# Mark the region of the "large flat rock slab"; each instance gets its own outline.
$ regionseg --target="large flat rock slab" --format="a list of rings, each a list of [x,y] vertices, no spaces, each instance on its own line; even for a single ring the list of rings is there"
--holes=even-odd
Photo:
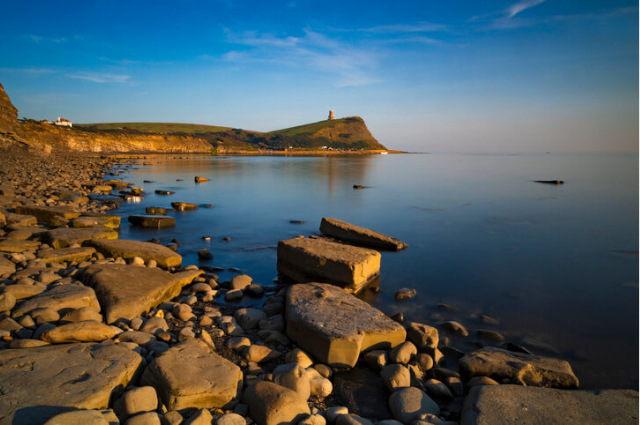
[[[487,376],[499,382],[505,379],[509,380],[513,383],[523,385],[574,389],[579,387],[579,380],[574,374],[569,363],[563,360],[553,358],[513,352],[497,348],[490,347],[465,354],[459,361],[460,371],[466,380],[476,376]]]
[[[386,235],[339,220],[325,217],[321,220],[320,232],[324,235],[358,245],[379,249],[399,251],[408,247],[408,245],[396,239]]]
[[[321,363],[339,367],[354,367],[361,352],[370,349],[388,349],[405,341],[406,331],[402,326],[365,302],[348,293],[344,290],[329,284],[312,283],[292,285],[288,290],[286,304],[287,334],[299,346],[317,357]]]
[[[69,310],[88,307],[100,312],[100,305],[93,289],[84,285],[68,284],[54,287],[39,294],[23,302],[14,308],[13,313],[16,318],[38,308],[51,308],[63,314]]]
[[[32,205],[28,205],[24,206],[19,206],[14,210],[19,214],[35,216],[39,222],[48,223],[53,217],[61,217],[68,220],[78,217],[82,214],[74,210],[57,207],[52,207]]]
[[[186,271],[174,274],[155,268],[149,268],[131,265],[105,264],[98,264],[88,267],[83,274],[83,280],[95,290],[97,297],[104,312],[106,323],[112,323],[121,318],[129,320],[154,307],[179,295],[182,287],[190,283],[203,272],[199,270]]]
[[[242,386],[243,374],[239,367],[208,349],[204,344],[194,339],[189,339],[171,348],[155,359],[146,369],[141,380],[141,385],[150,385],[156,388],[164,403],[169,410],[179,410],[198,408],[227,408],[232,407],[239,397]]]
[[[26,240],[22,241],[8,239],[6,240],[0,241],[0,252],[11,253],[20,253],[26,251],[32,251],[36,250],[39,246],[39,242]]]
[[[357,292],[379,274],[381,256],[379,252],[369,249],[350,246],[321,239],[303,238],[296,238],[279,241],[277,251],[277,267],[279,272],[299,283],[312,282],[323,282],[335,284],[344,287],[351,292]]]
[[[96,215],[94,216],[83,216],[73,219],[70,223],[70,227],[81,228],[93,227],[98,226],[103,226],[108,227],[114,229],[119,229],[121,220],[119,216],[105,215]]]
[[[96,251],[93,247],[80,247],[78,248],[72,248],[50,249],[41,250],[37,252],[36,257],[48,263],[60,263],[65,261],[76,262],[82,262],[90,259]]]
[[[53,229],[47,232],[46,238],[49,244],[54,248],[64,248],[75,243],[81,244],[86,241],[100,239],[118,239],[118,233],[112,229],[104,226],[94,226],[96,227],[82,228],[59,228]]]
[[[461,421],[461,425],[490,425],[497,424],[530,425],[538,424],[557,425],[638,424],[638,392],[633,390],[565,390],[517,386],[519,385],[486,385],[473,387],[465,400]]]
[[[142,359],[137,353],[120,345],[77,344],[60,345],[21,349],[0,350],[0,425],[33,424],[41,424],[62,411],[72,409],[107,409],[114,390],[121,390],[133,379],[141,367]]]
[[[180,267],[182,263],[182,257],[171,249],[155,243],[126,240],[94,240],[90,241],[85,244],[93,247],[106,256],[113,257],[121,257],[125,259],[131,259],[135,257],[141,257],[144,261],[155,260],[158,266],[163,268]]]

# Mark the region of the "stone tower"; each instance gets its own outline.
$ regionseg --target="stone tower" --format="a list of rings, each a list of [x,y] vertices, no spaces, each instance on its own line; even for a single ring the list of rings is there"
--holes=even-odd
[[[333,120],[335,119],[334,115],[334,111],[332,109],[331,111],[330,109],[329,114],[328,120]]]

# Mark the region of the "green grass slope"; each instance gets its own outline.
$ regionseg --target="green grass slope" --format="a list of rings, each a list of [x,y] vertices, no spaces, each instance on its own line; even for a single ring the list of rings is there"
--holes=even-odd
[[[215,126],[198,124],[174,123],[162,123],[140,122],[131,122],[127,123],[106,123],[84,124],[75,124],[73,125],[86,130],[102,131],[117,130],[134,130],[142,133],[163,134],[195,134],[216,133],[230,130],[230,127]]]

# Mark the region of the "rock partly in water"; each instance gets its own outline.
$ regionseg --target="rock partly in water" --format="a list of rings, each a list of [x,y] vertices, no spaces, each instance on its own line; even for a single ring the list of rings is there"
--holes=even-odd
[[[336,219],[324,217],[321,222],[320,231],[323,235],[359,245],[376,249],[391,250],[399,251],[406,248],[408,245],[398,240],[383,234],[342,221]]]
[[[354,367],[361,352],[372,349],[389,349],[405,341],[406,333],[403,327],[363,301],[335,286],[327,284],[312,283],[310,284],[300,284],[290,287],[287,296],[287,335],[302,348],[315,356],[322,363],[332,366]]]
[[[489,347],[466,354],[459,361],[461,374],[467,380],[476,376],[487,376],[499,382],[506,379],[513,383],[530,386],[538,386],[573,389],[578,388],[579,384],[578,378],[574,374],[569,363],[563,360],[552,358],[512,352],[496,348]]]
[[[461,423],[465,425],[520,424],[579,425],[613,424],[638,424],[638,392],[633,390],[566,390],[530,387],[515,385],[482,385],[472,388],[465,401],[461,419]]]
[[[182,287],[190,283],[203,272],[199,270],[191,270],[173,274],[156,268],[147,268],[130,265],[108,264],[97,264],[87,268],[82,276],[85,282],[94,289],[104,311],[106,323],[112,323],[121,318],[129,320],[154,307],[165,301],[169,301],[180,293]]]
[[[182,202],[172,202],[171,204],[173,208],[174,209],[178,211],[190,211],[198,209],[198,205],[197,204]]]
[[[379,275],[381,254],[374,250],[350,246],[320,239],[302,238],[279,241],[277,251],[277,267],[279,272],[295,281],[300,283],[317,281],[335,284],[343,287],[351,292],[358,292],[368,283]]]
[[[175,227],[175,218],[164,215],[159,215],[141,214],[139,215],[132,215],[128,217],[128,220],[131,224],[145,228],[162,228]]]
[[[63,344],[21,349],[0,351],[0,424],[32,424],[45,422],[50,418],[70,408],[81,409],[103,409],[107,407],[115,391],[120,390],[129,383],[139,371],[142,364],[142,358],[136,353],[120,345],[80,344]]]
[[[157,390],[168,410],[179,410],[198,408],[229,408],[237,402],[242,387],[243,375],[239,367],[227,360],[214,353],[204,344],[194,339],[189,339],[171,348],[155,359],[146,369],[141,380],[142,385],[151,385]]]

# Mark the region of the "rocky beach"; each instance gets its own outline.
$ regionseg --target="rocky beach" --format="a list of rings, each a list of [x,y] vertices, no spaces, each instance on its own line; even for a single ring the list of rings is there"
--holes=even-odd
[[[502,343],[502,335],[490,329],[493,318],[485,317],[485,336],[495,342],[464,352],[448,344],[452,336],[465,337],[470,333],[457,321],[422,323],[404,321],[402,315],[387,316],[354,295],[368,290],[380,271],[380,250],[402,250],[406,244],[369,230],[326,217],[320,227],[322,236],[283,238],[278,247],[278,270],[282,278],[275,282],[258,282],[238,271],[230,280],[218,278],[215,267],[184,264],[174,244],[119,239],[120,217],[112,211],[122,202],[133,201],[145,193],[126,182],[126,169],[145,159],[38,152],[15,146],[2,150],[0,163],[0,424],[267,424],[438,424],[555,423],[559,424],[638,423],[638,391],[628,390],[582,390],[568,361],[531,354],[524,346]],[[128,220],[134,225],[156,227],[169,226],[160,210]],[[398,300],[416,295],[412,287],[397,292]],[[174,209],[190,209],[190,204],[173,202]],[[233,300],[252,299],[251,306]],[[212,253],[201,251],[200,259]]]

